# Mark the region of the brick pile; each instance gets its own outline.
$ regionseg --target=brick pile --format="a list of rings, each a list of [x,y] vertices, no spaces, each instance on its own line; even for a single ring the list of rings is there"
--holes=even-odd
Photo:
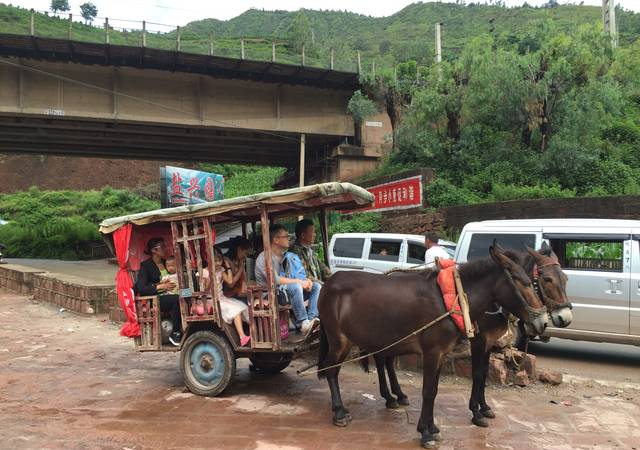
[[[502,338],[495,344],[490,357],[487,378],[489,383],[501,385],[511,384],[523,387],[527,386],[538,381],[555,385],[562,383],[562,374],[542,369],[538,370],[536,366],[536,356],[513,349],[508,348],[506,338]],[[450,353],[446,357],[442,367],[441,374],[453,374],[460,377],[472,378],[472,367],[470,346],[467,342],[460,344]],[[421,356],[415,355],[408,355],[399,358],[399,365],[400,369],[418,371],[422,370],[422,363]]]

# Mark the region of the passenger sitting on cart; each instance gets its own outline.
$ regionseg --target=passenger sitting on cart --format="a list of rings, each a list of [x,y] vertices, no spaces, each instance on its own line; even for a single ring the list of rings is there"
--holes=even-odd
[[[289,235],[285,227],[280,224],[272,224],[269,231],[271,244],[273,270],[275,282],[278,287],[284,287],[291,302],[297,327],[306,335],[319,323],[317,304],[321,285],[307,278],[294,278],[286,277],[283,265],[284,255],[289,246]],[[255,269],[256,281],[262,285],[267,285],[267,280],[265,256],[263,251],[256,260]],[[308,299],[308,312],[303,302]]]
[[[164,239],[159,237],[150,239],[147,243],[146,252],[151,257],[141,263],[134,289],[137,294],[143,296],[155,296],[167,292],[173,291],[176,287],[176,283],[170,281],[166,282],[161,282],[161,271],[168,271],[165,263],[167,256],[167,248]],[[160,308],[161,312],[170,312],[172,320],[173,331],[170,335],[169,340],[173,345],[178,346],[182,338],[181,327],[181,319],[178,294],[169,294],[159,296]]]
[[[243,237],[237,237],[231,240],[231,245],[225,259],[229,263],[233,276],[231,282],[225,282],[223,287],[225,296],[239,298],[247,298],[247,289],[245,263],[247,257],[252,249],[250,241]]]
[[[306,273],[306,277],[315,282],[319,282],[321,285],[328,279],[331,274],[330,270],[322,260],[318,256],[312,247],[315,242],[316,234],[314,223],[308,219],[303,219],[296,223],[295,231],[296,239],[290,251],[298,255],[302,263]]]
[[[233,279],[233,273],[231,268],[228,263],[224,258],[221,251],[218,247],[214,247],[214,264],[217,283],[216,284],[217,296],[219,301],[222,318],[226,323],[230,324],[233,322],[240,339],[240,345],[245,346],[250,340],[250,336],[245,335],[242,323],[243,320],[249,324],[248,306],[242,302],[236,299],[226,297],[223,292],[222,286],[223,282],[229,284]],[[211,278],[208,268],[204,268],[202,278],[204,291],[210,289]],[[212,305],[207,304],[210,314],[212,311]]]

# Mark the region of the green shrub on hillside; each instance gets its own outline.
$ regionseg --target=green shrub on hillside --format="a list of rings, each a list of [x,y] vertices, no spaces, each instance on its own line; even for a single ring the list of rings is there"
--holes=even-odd
[[[371,212],[364,212],[360,213],[356,213],[352,215],[334,214],[330,217],[329,236],[331,236],[336,233],[352,233],[356,232],[365,233],[379,232],[380,230],[381,215],[379,213]]]
[[[160,208],[158,202],[145,199],[128,191],[106,187],[100,191],[41,191],[34,187],[27,191],[0,195],[0,217],[11,222],[0,228],[0,241],[7,246],[6,257],[34,257],[64,259],[87,258],[90,254],[90,244],[101,239],[97,226],[103,219]]]
[[[442,178],[438,178],[433,182],[428,185],[425,192],[428,206],[436,208],[461,205],[478,203],[482,201],[481,197],[465,188],[459,187]]]
[[[495,184],[490,194],[487,198],[488,201],[503,201],[528,199],[551,198],[570,198],[575,197],[575,190],[569,189],[562,189],[558,184],[526,186],[522,186]]]
[[[285,171],[283,167],[255,166],[249,166],[226,164],[210,164],[206,163],[200,165],[201,170],[225,176],[224,198],[231,198],[264,192],[268,192],[273,190],[273,185],[281,178]]]

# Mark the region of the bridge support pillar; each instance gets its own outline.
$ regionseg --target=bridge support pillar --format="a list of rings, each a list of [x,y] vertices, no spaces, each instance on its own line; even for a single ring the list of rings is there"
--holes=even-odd
[[[351,181],[363,176],[377,168],[382,160],[383,151],[379,149],[373,149],[349,145],[341,145],[333,149],[329,157],[335,161],[329,174],[329,181]]]

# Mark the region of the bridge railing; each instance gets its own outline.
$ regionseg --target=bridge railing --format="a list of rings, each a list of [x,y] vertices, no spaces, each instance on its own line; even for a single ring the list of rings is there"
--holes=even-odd
[[[95,17],[91,23],[83,21],[82,17],[73,14],[63,15],[43,11],[20,9],[16,12],[13,8],[11,20],[1,24],[4,32],[77,41],[150,48],[251,60],[267,61],[352,72],[360,72],[369,68],[372,64],[362,64],[359,52],[351,53],[331,49],[326,54],[315,49],[295,49],[288,41],[250,38],[217,38],[210,33],[204,40],[201,34],[179,26],[143,21],[136,21],[103,17]]]

